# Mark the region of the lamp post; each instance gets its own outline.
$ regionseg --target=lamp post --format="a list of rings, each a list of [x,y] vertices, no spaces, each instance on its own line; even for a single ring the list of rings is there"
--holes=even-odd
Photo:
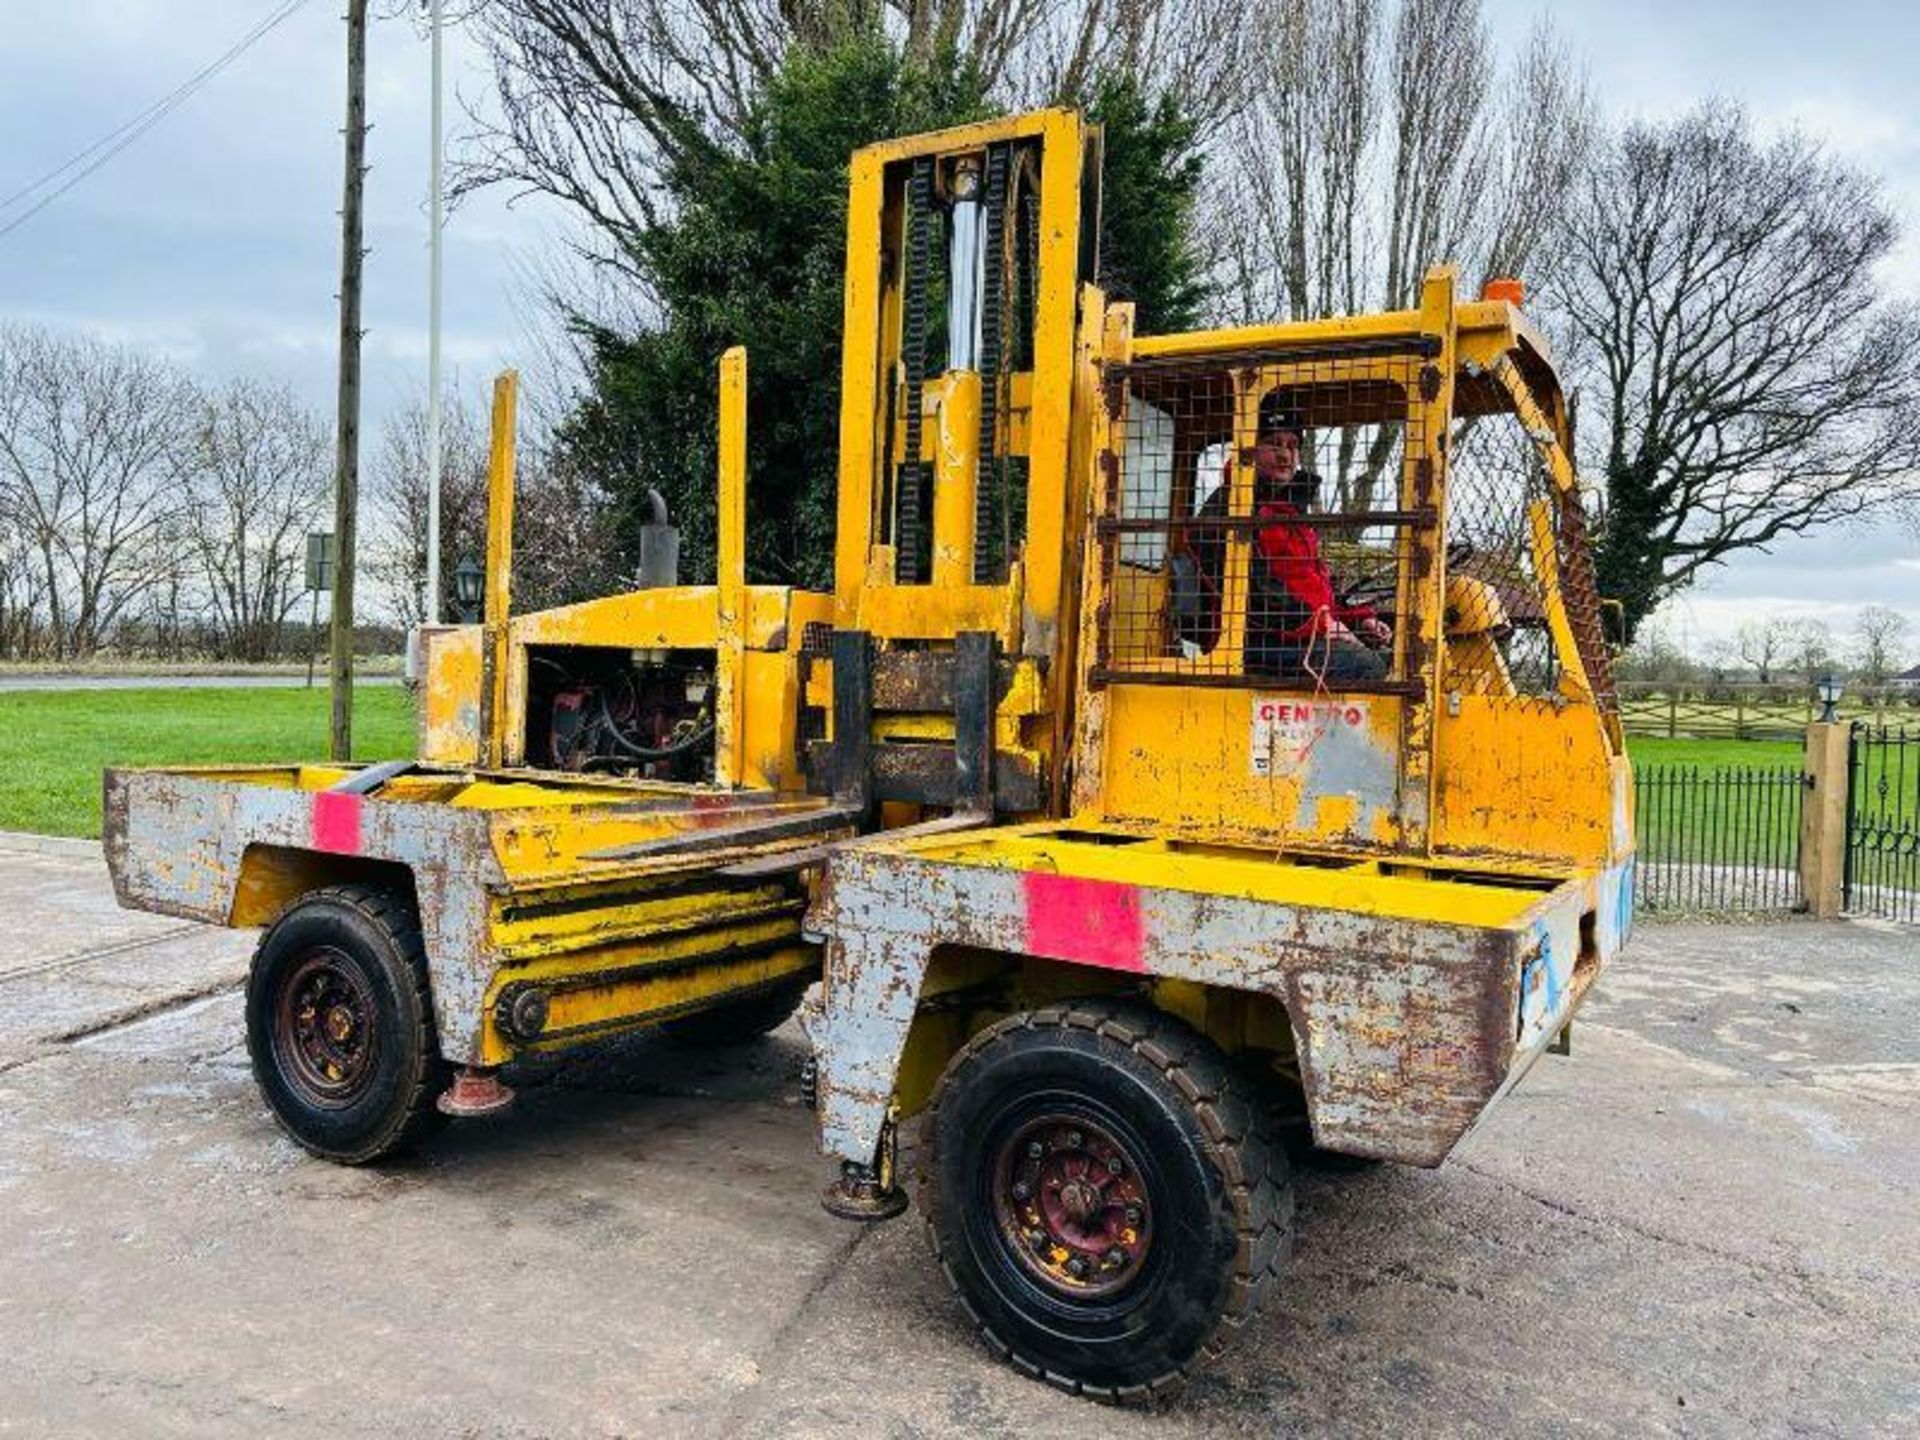
[[[1823,724],[1833,724],[1837,721],[1836,707],[1843,693],[1843,683],[1831,674],[1824,674],[1816,681],[1816,694],[1822,708],[1818,721]]]
[[[480,608],[484,592],[485,576],[483,568],[469,555],[463,559],[455,566],[454,577],[455,599],[461,610],[463,619],[468,624],[476,623],[480,618]]]

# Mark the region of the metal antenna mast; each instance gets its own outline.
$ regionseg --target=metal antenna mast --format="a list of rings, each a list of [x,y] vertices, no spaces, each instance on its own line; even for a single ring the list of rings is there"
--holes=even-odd
[[[443,194],[443,113],[442,0],[430,0],[431,99],[429,301],[428,407],[427,412],[428,490],[424,623],[437,626],[441,617],[441,565],[440,548],[443,459],[441,355],[444,199]]]

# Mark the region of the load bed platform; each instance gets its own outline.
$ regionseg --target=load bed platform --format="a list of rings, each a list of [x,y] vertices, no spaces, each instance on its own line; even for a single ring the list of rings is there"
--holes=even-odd
[[[845,816],[823,800],[790,794],[523,771],[503,773],[398,762],[376,767],[295,764],[108,771],[105,782],[105,849],[121,904],[237,928],[267,924],[289,904],[327,884],[374,883],[408,896],[418,908],[442,1058],[479,1067],[693,1012],[725,1000],[799,983],[818,971],[818,949],[800,936],[807,893],[797,873],[767,866],[767,859],[853,833]],[[736,865],[753,867],[738,880],[723,873]]]
[[[1272,996],[1284,1006],[1316,1144],[1328,1150],[1436,1166],[1482,1113],[1566,1027],[1604,965],[1624,940],[1631,912],[1631,863],[1587,877],[1480,862],[1411,861],[1323,852],[1260,852],[1053,822],[919,840],[874,839],[835,848],[809,925],[834,937],[823,1006],[808,1021],[819,1052],[820,1101],[828,1149],[851,1160],[872,1153],[929,965],[938,950],[1034,957],[1114,973],[1141,986],[1180,982]]]

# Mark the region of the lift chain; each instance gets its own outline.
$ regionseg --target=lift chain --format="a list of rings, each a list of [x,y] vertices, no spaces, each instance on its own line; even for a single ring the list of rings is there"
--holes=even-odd
[[[1014,238],[1013,333],[1007,348],[1010,371],[1033,370],[1039,259],[1039,199],[1037,166],[1030,151],[1016,169],[1013,179],[1015,234]],[[1001,546],[1005,564],[1009,565],[1025,538],[1029,465],[1028,456],[1009,454],[1003,464],[1002,536]]]
[[[928,314],[931,233],[934,228],[933,201],[934,162],[929,156],[913,161],[906,192],[906,271],[903,284],[902,357],[905,374],[904,458],[899,468],[896,491],[895,557],[896,581],[903,584],[925,583],[930,577],[930,475],[922,457],[922,408],[927,366]]]
[[[979,302],[981,307],[981,342],[978,366],[981,379],[980,423],[977,462],[973,579],[977,585],[994,581],[1004,547],[994,543],[1001,504],[1004,499],[1004,469],[997,454],[1001,395],[1007,379],[1005,334],[1008,291],[1006,283],[1006,211],[1009,147],[1003,143],[988,147],[985,196],[984,235],[985,267]]]
[[[1039,233],[1039,192],[1035,168],[1030,161],[1020,167],[1015,187],[1017,197],[1015,255],[1016,266],[1013,369],[1032,370],[1036,311]]]

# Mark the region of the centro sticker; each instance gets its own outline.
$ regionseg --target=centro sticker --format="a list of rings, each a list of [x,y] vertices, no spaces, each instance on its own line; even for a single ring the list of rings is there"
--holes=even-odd
[[[1296,770],[1327,733],[1337,730],[1365,730],[1370,710],[1367,702],[1347,701],[1329,702],[1255,696],[1252,701],[1251,740],[1251,765],[1254,776],[1265,777]]]

